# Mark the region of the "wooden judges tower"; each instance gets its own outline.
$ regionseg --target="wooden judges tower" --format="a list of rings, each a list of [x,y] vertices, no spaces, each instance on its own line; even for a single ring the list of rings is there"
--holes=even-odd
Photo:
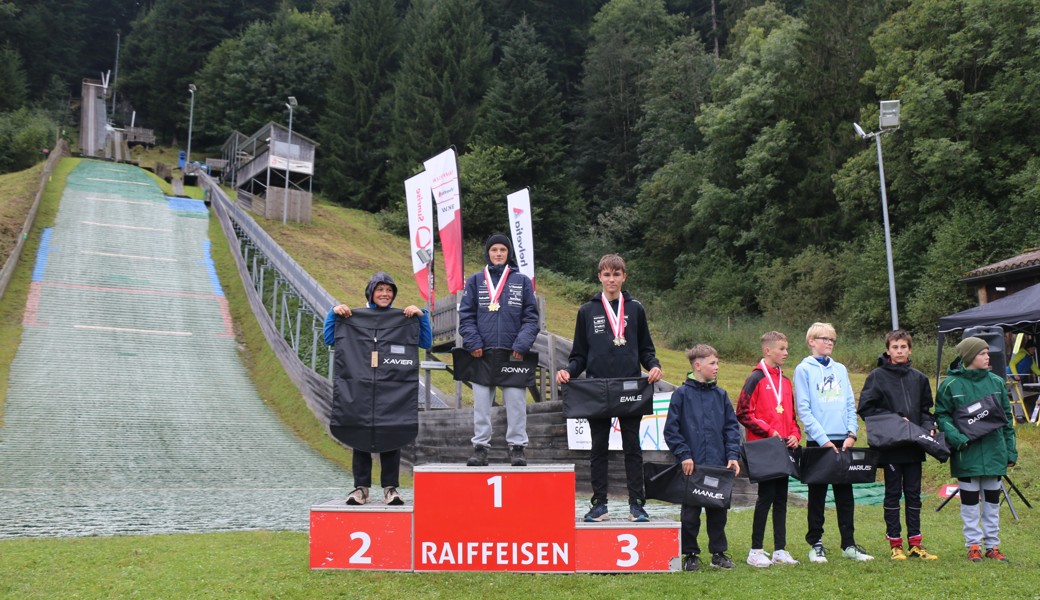
[[[295,132],[290,133],[288,129],[280,124],[270,122],[248,137],[237,131],[233,132],[222,147],[222,159],[227,162],[223,180],[237,188],[237,202],[252,212],[273,220],[281,220],[284,216],[289,221],[309,223],[311,219],[312,187],[317,142]]]

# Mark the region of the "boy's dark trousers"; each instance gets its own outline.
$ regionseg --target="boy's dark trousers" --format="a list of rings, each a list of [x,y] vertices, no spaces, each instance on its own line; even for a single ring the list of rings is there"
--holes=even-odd
[[[764,481],[758,482],[758,494],[754,512],[751,549],[763,549],[765,528],[770,509],[772,508],[772,515],[774,551],[783,550],[786,546],[786,521],[789,481],[787,477],[783,477]]]
[[[381,487],[399,487],[399,481],[401,449],[380,453],[381,481]],[[372,454],[357,450],[353,450],[352,469],[355,487],[371,487],[372,479]]]
[[[913,546],[915,540],[920,543],[920,516],[922,504],[921,500],[922,462],[912,462],[910,463],[896,463],[884,465],[885,494],[884,499],[884,514],[886,525],[886,535],[890,541],[901,540],[900,507],[900,497],[904,495],[905,503],[907,536]]]
[[[854,526],[854,501],[853,488],[851,484],[832,484],[832,488],[836,509],[842,549],[855,545]],[[812,545],[822,541],[824,530],[826,495],[828,484],[813,484],[808,486],[808,498],[807,515],[808,529],[805,539],[808,544]],[[817,443],[809,441],[806,447],[820,447]],[[842,441],[831,441],[838,447],[840,452]]]
[[[684,504],[681,509],[681,554],[701,554],[698,539],[701,523],[701,513],[702,507],[689,506]],[[708,539],[708,549],[710,553],[727,552],[728,546],[725,530],[728,517],[728,509],[720,508],[703,508],[706,515]]]
[[[642,467],[643,463],[639,437],[639,432],[642,416],[637,415],[628,417],[619,417],[619,423],[624,453],[629,502],[642,504],[644,500]],[[590,460],[591,466],[591,482],[593,490],[592,504],[607,502],[608,482],[608,464],[609,441],[611,418],[588,419],[592,444]]]

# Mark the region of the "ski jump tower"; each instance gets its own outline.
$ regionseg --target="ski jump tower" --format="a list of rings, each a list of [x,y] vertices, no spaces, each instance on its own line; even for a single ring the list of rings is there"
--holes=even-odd
[[[239,132],[233,132],[223,146],[222,157],[228,166],[224,178],[237,188],[237,202],[254,213],[272,220],[280,220],[284,217],[289,221],[309,223],[311,219],[312,187],[317,142],[293,131],[290,138],[289,130],[280,124],[269,122],[248,138]]]

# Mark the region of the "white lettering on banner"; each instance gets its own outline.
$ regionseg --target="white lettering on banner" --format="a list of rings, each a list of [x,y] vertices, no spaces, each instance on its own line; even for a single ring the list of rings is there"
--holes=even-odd
[[[564,565],[569,564],[570,547],[568,543],[550,542],[498,542],[488,541],[450,542],[438,542],[423,541],[421,545],[420,560],[422,565]]]
[[[408,359],[404,359],[384,358],[383,363],[385,365],[393,365],[412,366],[415,364],[413,360]]]
[[[620,403],[631,402],[635,402],[640,400],[641,396],[638,395],[634,396],[621,396],[619,400]]]
[[[989,409],[983,411],[976,416],[968,419],[968,425],[974,424],[976,421],[980,420],[989,415]]]
[[[511,231],[516,259],[521,273],[530,278],[534,283],[535,279],[532,216],[529,192],[526,188],[507,195],[507,204],[508,218],[511,224]]]

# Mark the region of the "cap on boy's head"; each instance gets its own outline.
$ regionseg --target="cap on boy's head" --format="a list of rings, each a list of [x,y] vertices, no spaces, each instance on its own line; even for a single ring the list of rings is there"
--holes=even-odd
[[[983,351],[988,350],[989,346],[987,342],[977,337],[967,337],[957,344],[956,349],[963,365],[966,367],[971,364],[978,355]]]
[[[487,251],[495,244],[501,244],[507,247],[506,248],[511,250],[511,241],[506,235],[496,232],[488,238],[485,244],[485,251]]]
[[[607,270],[612,271],[619,270],[623,273],[626,273],[625,261],[622,257],[616,254],[606,254],[599,261],[597,273],[601,273]]]
[[[698,344],[691,348],[685,353],[692,366],[694,361],[712,357],[717,357],[718,353],[716,349],[709,345],[705,344]]]

